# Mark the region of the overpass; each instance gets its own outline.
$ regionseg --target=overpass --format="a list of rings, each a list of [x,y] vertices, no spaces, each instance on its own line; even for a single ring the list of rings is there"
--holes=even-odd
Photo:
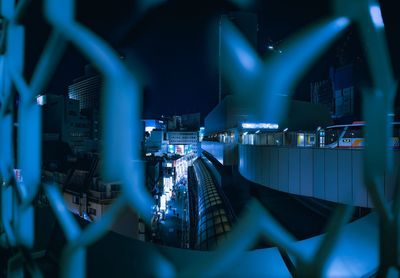
[[[237,144],[207,141],[202,143],[202,148],[209,153],[223,165],[227,166],[238,165],[240,175],[253,182],[279,191],[306,196],[339,203],[363,207],[373,207],[372,201],[364,184],[363,163],[364,149],[358,149],[301,148],[278,146]],[[392,173],[387,170],[381,179],[382,191],[388,201],[393,198],[398,167],[394,167]],[[400,165],[400,151],[394,150],[395,165]]]

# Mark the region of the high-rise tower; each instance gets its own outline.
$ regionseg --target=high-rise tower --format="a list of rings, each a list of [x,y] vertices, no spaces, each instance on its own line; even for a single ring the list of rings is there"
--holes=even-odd
[[[69,85],[68,90],[69,98],[72,99],[79,100],[80,107],[80,111],[83,115],[87,116],[90,122],[91,127],[91,131],[90,138],[96,141],[100,140],[101,124],[100,108],[102,80],[100,75],[95,71],[92,65],[85,65],[85,74],[78,78],[73,81],[73,84]]]
[[[73,84],[69,85],[68,90],[69,98],[79,100],[80,102],[80,110],[90,109],[95,108],[93,109],[99,110],[100,106],[100,92],[102,83],[100,75],[96,73],[91,65],[85,65],[85,74],[81,77],[78,78],[73,81]]]

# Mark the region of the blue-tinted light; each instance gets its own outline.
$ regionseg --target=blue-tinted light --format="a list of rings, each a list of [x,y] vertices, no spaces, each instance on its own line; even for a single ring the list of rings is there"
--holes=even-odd
[[[375,26],[375,27],[379,28],[383,28],[384,27],[384,23],[382,18],[381,11],[378,5],[373,5],[371,6],[370,7],[370,14],[373,22]]]
[[[240,62],[245,69],[250,71],[255,69],[255,68],[256,63],[254,57],[251,56],[249,52],[242,48],[237,47],[239,48],[236,49],[236,53],[238,57]]]
[[[242,123],[242,128],[249,129],[278,129],[279,127],[279,125],[274,123]]]
[[[336,26],[341,27],[346,27],[349,23],[349,19],[345,17],[341,17],[337,19],[335,23],[336,23]]]
[[[150,132],[150,133],[157,127],[153,126],[146,126],[145,128],[145,132]]]
[[[46,102],[46,97],[43,95],[39,95],[37,98],[37,104],[41,106],[43,106]]]

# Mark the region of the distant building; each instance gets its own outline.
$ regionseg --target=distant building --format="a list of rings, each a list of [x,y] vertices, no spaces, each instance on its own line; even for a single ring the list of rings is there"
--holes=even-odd
[[[66,205],[71,212],[89,221],[97,221],[102,218],[115,200],[120,194],[122,189],[120,181],[104,181],[100,176],[100,170],[102,163],[98,154],[87,154],[76,161],[69,170],[68,174],[63,176],[62,181],[63,191],[63,195]],[[110,229],[116,232],[129,237],[145,241],[145,228],[143,223],[138,214],[128,210],[123,210],[120,214],[116,221]],[[60,175],[56,172],[52,172],[53,179]]]
[[[333,88],[332,81],[330,80],[321,80],[323,81],[312,82],[310,85],[310,95],[311,103],[317,104],[321,104],[327,108],[331,115],[333,115],[334,111],[333,100]]]
[[[201,149],[211,154],[224,166],[238,164],[238,144],[282,146],[297,146],[312,147],[319,143],[315,133],[317,129],[323,127],[334,124],[326,108],[321,105],[312,104],[307,102],[290,100],[283,95],[281,101],[288,103],[287,112],[286,116],[278,121],[275,120],[275,115],[269,114],[261,114],[255,113],[251,102],[246,102],[244,99],[237,96],[227,96],[224,100],[211,111],[205,118],[205,134],[201,145]]]
[[[85,116],[86,116],[89,121],[90,127],[90,138],[95,141],[96,147],[97,150],[98,146],[98,141],[100,141],[102,137],[101,136],[101,117],[100,110],[96,109],[88,109],[86,110],[81,110],[81,114]]]
[[[369,75],[367,71],[368,68],[365,63],[362,53],[362,46],[360,45],[354,30],[351,29],[337,42],[335,58],[331,61],[332,65],[329,70],[329,73],[326,80],[311,83],[311,102],[331,107],[330,111],[335,123],[342,124],[347,124],[352,122],[361,120],[360,84],[369,82]]]
[[[145,130],[146,132],[150,132],[155,129],[165,130],[165,125],[164,121],[155,119],[144,119],[145,126]]]
[[[185,114],[181,116],[181,130],[190,131],[198,131],[200,127],[200,113],[194,113],[190,114]]]
[[[94,109],[99,110],[100,106],[100,94],[102,83],[101,77],[95,71],[91,65],[85,65],[85,74],[78,78],[73,81],[73,84],[69,85],[68,90],[68,94],[71,99],[79,100],[80,104],[80,110],[90,109]]]
[[[39,96],[42,107],[43,117],[43,141],[59,141],[67,143],[75,153],[89,151],[95,148],[91,135],[92,133],[92,128],[91,123],[87,116],[80,114],[79,101],[67,98],[61,95],[54,95],[48,94],[48,95]]]
[[[167,148],[165,145],[165,136],[166,126],[164,121],[153,119],[146,119],[142,121],[144,125],[144,154],[154,154],[162,152],[167,153]]]
[[[329,79],[321,81],[313,82],[310,85],[310,98],[312,103],[324,105],[329,110],[333,119],[338,123],[350,123],[357,120],[360,120],[361,113],[360,100],[360,91],[358,87],[363,71],[359,66],[351,64],[348,65],[330,69]]]
[[[340,120],[350,122],[357,120],[360,113],[360,107],[355,105],[359,103],[359,91],[357,87],[357,83],[358,79],[357,72],[358,68],[352,64],[338,68],[331,69],[330,76],[333,85],[334,99],[333,101],[334,105],[334,112],[333,117]]]
[[[77,153],[81,152],[85,152],[89,151],[93,149],[91,140],[91,124],[89,119],[85,116],[80,114],[79,107],[79,101],[71,99],[67,99],[67,112],[65,124],[66,124],[66,134],[64,134],[66,142],[68,142],[73,150]]]
[[[168,131],[179,130],[181,124],[181,120],[180,116],[173,116],[169,117],[165,117],[166,120],[167,118],[167,129]]]
[[[142,120],[145,124],[144,152],[146,156],[152,155],[161,156],[167,153],[173,154],[186,155],[190,153],[199,154],[198,150],[200,149],[199,141],[200,119],[200,113],[191,113],[193,114],[177,115],[167,117],[163,117],[163,120]]]
[[[162,148],[163,144],[164,132],[163,130],[154,130],[152,131],[151,131],[145,142],[145,152],[148,153],[154,153],[159,152]]]
[[[85,74],[80,77],[75,79],[72,84],[68,86],[68,94],[70,99],[78,100],[80,105],[79,108],[81,114],[87,116],[90,126],[90,138],[96,141],[101,140],[101,116],[100,112],[101,104],[101,95],[102,81],[101,77],[94,69],[92,65],[85,65]]]
[[[167,121],[167,130],[170,131],[198,131],[200,127],[200,113],[190,113],[192,114],[188,114],[180,115],[181,116],[176,115],[169,117],[164,117]]]

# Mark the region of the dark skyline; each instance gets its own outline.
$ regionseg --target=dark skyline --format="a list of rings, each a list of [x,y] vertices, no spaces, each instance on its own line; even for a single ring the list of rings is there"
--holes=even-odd
[[[141,8],[136,1],[116,0],[111,9],[107,1],[78,1],[77,6],[77,16],[78,20],[101,36],[126,57],[126,61],[139,80],[144,92],[145,106],[142,113],[145,118],[157,117],[163,114],[167,115],[200,112],[203,118],[218,103],[218,70],[215,61],[217,57],[217,45],[215,40],[217,33],[217,19],[219,14],[241,9],[225,1],[167,1],[141,16],[137,14]],[[244,10],[257,13],[259,22],[258,41],[258,51],[261,55],[265,53],[268,40],[281,41],[305,27],[331,14],[330,3],[312,0],[303,2],[295,1],[258,1]],[[73,48],[69,47],[61,62],[55,75],[46,92],[58,94],[66,94],[68,85],[77,77],[83,75],[86,60]],[[39,5],[29,10],[28,31],[38,28],[42,31],[27,32],[28,42],[26,71],[28,76],[32,71],[33,66],[48,36],[49,28],[38,15]],[[314,65],[299,84],[295,95],[297,99],[307,100],[310,81],[327,77],[329,65],[334,64],[336,44]],[[394,54],[398,41],[392,34],[398,33],[399,27],[395,24],[397,18],[389,12],[393,4],[386,0],[381,1],[388,39],[393,61],[398,61],[398,55]],[[396,73],[399,72],[397,63],[393,62]]]

